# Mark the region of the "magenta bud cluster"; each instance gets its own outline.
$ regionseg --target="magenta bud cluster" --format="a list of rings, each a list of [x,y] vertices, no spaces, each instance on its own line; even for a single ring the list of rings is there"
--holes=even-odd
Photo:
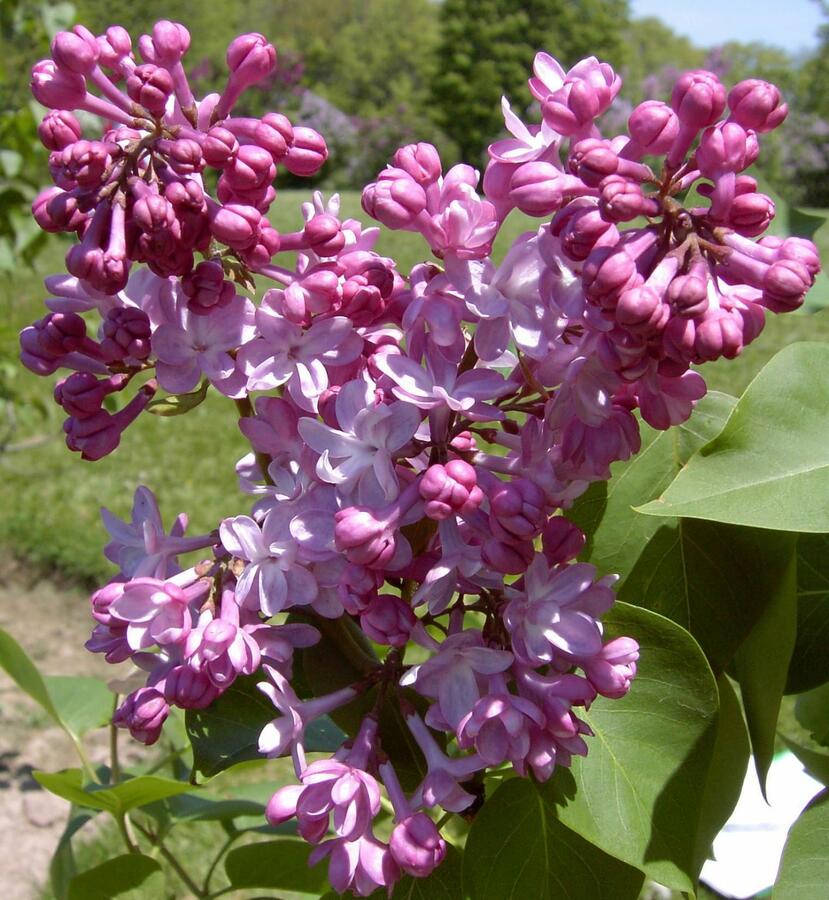
[[[55,388],[70,448],[93,460],[115,449],[125,428],[164,391],[197,403],[209,387],[235,401],[251,451],[235,467],[250,506],[204,535],[186,536],[183,514],[167,533],[153,493],[139,487],[128,522],[103,512],[112,540],[104,550],[119,572],[92,597],[93,634],[87,646],[114,664],[131,658],[148,677],[120,706],[114,721],[146,744],[157,740],[171,707],[206,710],[239,676],[260,674],[259,688],[275,709],[258,742],[262,755],[292,758],[297,780],[275,792],[266,810],[272,826],[293,820],[337,891],[365,896],[407,875],[427,877],[447,854],[438,824],[446,814],[475,810],[487,771],[506,766],[542,781],[590,749],[585,709],[624,698],[636,676],[639,647],[630,636],[606,640],[601,619],[614,604],[614,577],[578,560],[586,539],[565,513],[588,486],[639,451],[641,422],[660,430],[685,422],[706,390],[699,364],[736,355],[762,331],[766,315],[798,308],[821,266],[813,243],[764,235],[775,208],[747,172],[760,151],[760,136],[782,124],[787,110],[776,87],[753,79],[727,90],[710,71],[680,75],[668,103],[649,99],[632,110],[625,135],[603,135],[596,123],[618,96],[622,79],[593,56],[566,71],[546,52],[536,55],[530,86],[542,120],[525,124],[503,100],[507,137],[491,144],[484,174],[465,164],[445,167],[436,148],[423,142],[402,147],[362,195],[363,210],[385,227],[420,234],[434,257],[405,273],[374,249],[380,230],[340,215],[339,200],[316,193],[302,208],[302,229],[279,233],[267,221],[278,169],[311,176],[326,159],[323,137],[275,112],[255,119],[231,114],[242,93],[274,70],[277,52],[261,34],[242,35],[229,46],[223,93],[195,99],[182,64],[191,40],[184,26],[164,21],[138,40],[139,64],[127,33],[116,25],[97,37],[81,27],[56,36],[51,59],[35,65],[32,91],[49,109],[40,128],[55,185],[38,196],[32,212],[43,229],[78,232],[63,274],[47,278],[49,314],[21,333],[21,361],[41,376],[69,370]],[[292,680],[294,656],[341,635],[357,671],[355,682],[320,696],[299,696]],[[361,697],[368,712],[332,757],[308,759],[306,729]],[[398,709],[422,760],[422,778],[403,787],[382,726],[385,703]],[[491,249],[506,217],[515,209],[544,221],[516,239],[497,263]],[[75,109],[104,119],[100,134],[83,135]],[[245,287],[263,279],[268,286],[256,303]],[[378,828],[384,796],[394,822]],[[182,567],[179,556],[198,551],[203,561]]]

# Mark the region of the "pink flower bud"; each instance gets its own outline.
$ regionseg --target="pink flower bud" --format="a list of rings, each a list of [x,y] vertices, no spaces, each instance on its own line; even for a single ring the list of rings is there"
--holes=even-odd
[[[140,105],[156,118],[161,118],[164,114],[168,98],[173,92],[173,83],[170,73],[165,69],[150,62],[136,67],[127,78],[126,83],[127,93],[132,100]]]
[[[406,172],[419,184],[424,187],[436,182],[440,176],[442,171],[441,161],[437,149],[430,143],[418,143],[404,146],[397,150],[392,161],[394,166]]]
[[[195,670],[186,664],[175,667],[168,672],[164,680],[164,697],[169,704],[177,706],[183,709],[203,709],[210,705],[219,695],[220,691],[210,680],[204,672]]]
[[[188,299],[188,308],[198,315],[206,315],[214,310],[228,305],[236,295],[235,287],[232,282],[225,280],[223,268],[219,263],[208,260],[204,260],[182,278],[181,283],[182,291]]]
[[[60,154],[60,162],[64,177],[77,183],[80,187],[92,188],[99,186],[108,170],[111,161],[108,145],[100,141],[77,140],[65,148]]]
[[[576,526],[563,516],[559,515],[549,519],[542,532],[542,543],[544,555],[550,566],[563,564],[574,560],[584,547],[586,539],[585,534]]]
[[[695,70],[683,74],[677,81],[672,91],[671,105],[683,125],[699,130],[714,124],[725,109],[726,97],[725,89],[715,74],[705,70]]]
[[[53,187],[45,190],[38,195],[32,205],[32,213],[39,227],[48,232],[56,232],[76,230],[86,221],[86,217],[78,208],[78,202],[75,196],[57,187]]]
[[[340,221],[335,216],[328,214],[317,214],[306,223],[304,229],[304,236],[310,248],[320,256],[333,256],[340,252],[345,245],[345,238]]]
[[[564,85],[558,90],[542,101],[542,115],[551,128],[563,135],[573,135],[588,128],[596,118],[605,112],[621,87],[621,80],[615,73],[610,65],[602,63],[592,57],[580,62],[568,72]]]
[[[362,205],[366,213],[391,229],[410,228],[419,214],[425,210],[427,201],[424,189],[400,169],[387,169],[379,176],[377,181],[367,186],[362,193]]]
[[[668,151],[677,136],[679,129],[679,122],[677,116],[670,107],[660,101],[650,100],[639,104],[634,110],[628,120],[628,130],[633,140],[641,150],[643,154],[662,155]]]
[[[41,141],[46,148],[51,151],[57,151],[62,150],[81,138],[82,130],[79,122],[71,112],[64,110],[51,110],[44,118],[38,126],[38,134]]]
[[[100,379],[88,372],[74,372],[66,378],[59,381],[55,388],[54,399],[69,415],[81,418],[88,417],[100,411],[106,396],[123,388],[128,377],[124,375],[117,375],[107,379]],[[97,620],[107,624],[102,618]]]
[[[415,877],[423,878],[428,876],[443,860],[446,854],[446,845],[432,819],[426,813],[421,812],[408,816],[396,825],[389,840],[389,848],[394,859],[403,871]]]
[[[129,34],[123,27],[117,25],[108,27],[104,35],[100,35],[96,39],[99,49],[99,64],[113,71],[119,71],[121,61],[130,56],[132,46]]]
[[[273,45],[268,42],[264,36],[258,33],[247,33],[239,36],[232,41],[228,47],[226,55],[226,62],[235,82],[244,87],[252,85],[266,77],[274,69],[276,62],[276,51]]]
[[[100,54],[100,49],[92,37],[88,40],[81,35],[71,32],[58,32],[53,40],[51,47],[52,56],[56,64],[63,70],[88,76],[95,68]]]
[[[35,100],[44,106],[55,109],[72,110],[79,108],[83,105],[86,98],[86,85],[85,78],[79,73],[60,68],[51,60],[41,60],[32,67],[31,90]]]
[[[743,193],[736,196],[732,202],[729,212],[727,224],[740,234],[749,237],[755,237],[765,232],[775,215],[775,204],[767,195],[759,193]]]
[[[691,317],[703,314],[709,305],[708,294],[708,285],[706,279],[694,271],[681,275],[673,279],[668,288],[666,298],[671,307],[679,316]]]
[[[510,178],[509,200],[524,213],[534,216],[546,216],[558,210],[564,199],[562,189],[564,181],[561,171],[549,162],[529,162],[518,167]]]
[[[821,268],[820,258],[816,245],[808,239],[797,237],[788,237],[779,245],[778,254],[781,259],[788,259],[798,261],[813,276],[817,275]]]
[[[293,142],[283,161],[286,168],[291,174],[301,177],[308,177],[317,173],[325,162],[328,156],[328,150],[325,142],[321,135],[313,129],[302,126],[293,127]]]
[[[338,550],[344,552],[349,562],[373,568],[381,568],[393,557],[396,547],[394,531],[386,522],[377,519],[373,510],[366,507],[348,507],[335,513],[335,542]]]
[[[587,184],[592,187],[597,187],[602,180],[617,171],[619,161],[618,156],[608,142],[593,138],[588,138],[575,144],[571,151],[568,162],[570,170]]]
[[[113,716],[113,722],[116,726],[129,729],[132,737],[148,746],[154,744],[160,736],[163,725],[169,713],[169,707],[163,695],[156,688],[144,687],[128,695]]]
[[[204,168],[204,161],[201,147],[197,141],[191,139],[179,138],[178,140],[163,142],[163,151],[173,171],[181,175],[188,175],[201,172]],[[158,142],[159,150],[162,150],[162,142]]]
[[[712,361],[722,357],[733,359],[741,352],[743,345],[742,319],[723,310],[709,310],[696,326],[695,337],[695,352],[698,361]]]
[[[624,291],[620,296],[615,311],[616,320],[627,328],[635,332],[650,334],[657,332],[665,326],[671,309],[664,303],[660,294],[647,284]]]
[[[613,699],[619,699],[628,693],[631,683],[637,672],[637,661],[639,657],[639,645],[633,638],[619,637],[605,644],[600,653],[585,663],[584,670],[591,684],[601,695]]]
[[[748,144],[749,136],[737,122],[728,121],[706,129],[702,136],[696,152],[696,162],[703,176],[714,179],[726,172],[739,172],[750,164],[753,150]]]
[[[451,460],[446,465],[436,464],[429,467],[421,479],[418,486],[420,496],[425,502],[425,512],[428,517],[440,521],[447,519],[456,514],[470,513],[479,507],[483,499],[483,493],[477,485],[477,477],[474,467],[462,460]]]
[[[410,606],[397,595],[377,595],[372,598],[364,610],[360,612],[360,626],[370,639],[378,643],[395,647],[404,647],[408,642],[417,620]]]
[[[771,265],[766,273],[763,283],[763,305],[773,312],[784,312],[796,309],[802,305],[805,295],[814,283],[814,277],[803,263],[789,259],[781,259]]]
[[[210,229],[216,239],[234,249],[241,250],[249,248],[256,240],[258,226],[261,220],[261,215],[257,210],[249,206],[236,204],[230,204],[223,206],[211,206],[209,210],[210,218]]]
[[[631,221],[640,216],[656,216],[659,212],[659,206],[657,201],[646,197],[640,184],[618,175],[611,175],[601,182],[600,208],[602,216],[610,222],[620,222]]]
[[[179,63],[190,47],[191,37],[189,31],[184,25],[166,20],[160,20],[153,25],[152,36],[144,35],[139,41],[139,45],[142,55],[146,61],[168,69]]]
[[[273,181],[276,175],[276,168],[271,155],[267,150],[255,145],[242,145],[226,165],[224,169],[224,177],[231,188],[235,191],[252,191],[268,185]]]
[[[289,120],[283,115],[276,113],[267,113],[262,119],[260,124],[255,127],[253,138],[256,143],[270,153],[274,161],[278,163],[286,156],[294,141],[294,130]]]
[[[579,261],[584,261],[598,244],[615,244],[618,240],[618,232],[593,203],[586,200],[584,206],[579,207],[574,203],[570,203],[556,215],[551,223],[551,233],[559,237],[564,253],[572,259]]]
[[[151,328],[149,318],[144,310],[134,307],[117,307],[108,311],[102,325],[101,353],[107,363],[128,360],[143,361],[149,356]]]
[[[495,536],[504,541],[522,541],[531,540],[540,533],[547,520],[547,502],[543,491],[534,483],[525,478],[518,478],[509,483],[500,484],[490,494],[490,522]]]
[[[614,247],[598,247],[588,256],[583,269],[583,287],[588,296],[606,308],[612,308],[622,291],[631,286],[637,275],[635,262],[629,254]]]
[[[761,133],[775,130],[786,118],[788,111],[787,105],[783,103],[781,93],[775,85],[756,79],[748,79],[737,84],[728,94],[728,104],[731,111],[731,118],[745,128]]]
[[[212,126],[204,137],[202,144],[202,152],[204,160],[210,166],[217,168],[223,168],[231,162],[239,150],[239,145],[234,133],[221,126]]]

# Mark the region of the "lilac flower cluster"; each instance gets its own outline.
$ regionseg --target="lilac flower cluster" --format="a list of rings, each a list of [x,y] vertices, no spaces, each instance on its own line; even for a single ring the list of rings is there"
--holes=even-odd
[[[279,235],[265,219],[277,164],[307,175],[325,160],[323,139],[272,113],[257,121],[229,116],[241,90],[272,71],[276,51],[259,35],[242,35],[228,49],[229,80],[223,94],[194,100],[180,61],[190,40],[183,26],[162,21],[138,45],[146,64],[136,65],[123,29],[95,37],[82,28],[56,36],[52,60],[34,66],[34,95],[51,109],[41,129],[57,184],[35,201],[35,215],[46,228],[78,231],[81,240],[66,256],[70,275],[48,279],[50,315],[21,334],[24,363],[39,374],[74,369],[55,391],[67,414],[67,444],[92,460],[109,453],[158,387],[177,394],[210,385],[236,401],[252,451],[236,465],[241,489],[252,497],[250,513],[227,518],[210,534],[185,538],[182,516],[167,535],[151,492],[139,487],[129,524],[104,513],[113,540],[105,551],[121,573],[91,598],[96,628],[87,646],[113,663],[131,659],[148,677],[116,712],[116,722],[148,744],[157,739],[171,706],[203,710],[239,676],[258,673],[277,714],[260,736],[262,754],[292,757],[298,782],[276,791],[266,813],[274,826],[293,819],[316,859],[328,858],[331,885],[364,896],[406,874],[426,877],[446,855],[436,813],[474,809],[487,770],[507,766],[543,781],[588,749],[585,711],[597,697],[622,698],[635,677],[639,646],[629,637],[604,640],[601,618],[613,605],[612,577],[576,560],[585,536],[561,514],[586,488],[640,449],[636,411],[659,430],[686,420],[706,386],[691,364],[735,355],[762,330],[766,310],[783,312],[799,306],[819,267],[815,246],[801,239],[760,238],[775,210],[744,171],[758,155],[758,134],[778,126],[787,112],[775,87],[751,80],[727,92],[710,72],[690,72],[678,79],[669,105],[649,100],[632,111],[626,135],[603,139],[596,124],[620,89],[612,67],[589,57],[565,73],[549,55],[538,53],[530,86],[541,107],[542,123],[526,126],[503,101],[509,139],[494,142],[483,178],[466,164],[444,170],[436,148],[426,144],[404,146],[363,193],[364,210],[387,228],[420,232],[438,261],[416,265],[407,278],[373,249],[379,230],[339,216],[338,199],[305,203],[303,231]],[[357,680],[321,697],[298,696],[291,682],[294,653],[323,637],[341,644],[359,673]],[[406,792],[384,747],[381,711],[390,700],[401,710],[427,774]],[[359,730],[330,758],[308,758],[306,730],[316,720],[373,695]],[[515,208],[546,221],[514,242],[499,265],[491,259],[492,244],[506,216]],[[85,141],[70,109],[92,111],[108,122],[102,140]],[[102,405],[136,376],[153,372],[131,401],[112,414]],[[257,305],[236,290],[255,277],[275,281]],[[89,337],[84,312],[100,312],[98,340]],[[182,570],[177,557],[200,551],[206,558]],[[208,169],[219,170],[215,200],[206,191]],[[272,261],[278,250],[297,253],[291,267]],[[383,788],[394,821],[383,822]]]

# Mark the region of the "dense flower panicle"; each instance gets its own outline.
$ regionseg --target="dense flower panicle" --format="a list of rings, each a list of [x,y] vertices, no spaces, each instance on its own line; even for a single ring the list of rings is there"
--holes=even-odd
[[[614,603],[613,577],[576,560],[586,537],[562,514],[589,486],[640,450],[640,419],[659,430],[685,421],[707,388],[695,365],[736,355],[762,331],[766,315],[799,307],[821,267],[815,246],[802,239],[764,236],[775,206],[745,171],[758,157],[761,135],[781,125],[787,108],[775,86],[752,79],[727,90],[710,71],[680,75],[668,103],[649,99],[631,111],[625,135],[602,135],[596,123],[618,96],[621,80],[609,65],[589,56],[567,71],[546,53],[537,54],[529,85],[540,107],[541,122],[525,123],[503,102],[507,138],[493,142],[484,174],[463,163],[445,170],[436,148],[424,142],[403,147],[361,196],[364,211],[387,228],[419,233],[436,258],[405,273],[374,249],[380,230],[340,215],[339,198],[313,194],[298,231],[278,233],[268,221],[280,168],[300,177],[317,173],[328,155],[323,137],[275,112],[252,119],[236,108],[245,90],[273,72],[277,51],[260,33],[241,35],[227,49],[228,78],[221,94],[195,98],[183,66],[191,38],[184,26],[164,20],[135,42],[117,25],[96,37],[80,26],[56,36],[51,57],[33,67],[32,92],[49,109],[39,129],[54,183],[32,205],[44,230],[77,233],[64,274],[47,279],[49,314],[21,333],[21,360],[40,376],[68,369],[55,388],[70,448],[96,460],[115,449],[125,428],[165,390],[187,409],[212,388],[237,402],[240,428],[253,450],[236,464],[240,488],[253,498],[250,511],[228,516],[208,534],[188,537],[183,514],[167,533],[152,492],[139,487],[128,523],[104,511],[116,577],[92,596],[94,631],[86,646],[114,663],[132,659],[148,678],[118,709],[114,722],[147,744],[157,740],[171,706],[205,710],[240,676],[265,673],[258,685],[277,713],[262,729],[258,749],[268,757],[291,755],[298,782],[276,791],[266,812],[273,826],[294,818],[316,861],[327,857],[332,886],[366,896],[406,874],[425,878],[446,856],[437,817],[474,809],[486,769],[505,765],[543,781],[590,747],[590,731],[580,709],[625,697],[636,674],[640,648],[629,636],[606,641],[601,619]],[[341,633],[363,665],[355,682],[311,698],[291,684],[294,654],[320,642]],[[365,694],[375,699],[357,731],[331,758],[306,759],[307,727]],[[404,792],[383,744],[383,703],[397,705],[424,761],[422,781]],[[500,227],[513,209],[543,220],[537,230],[519,236],[497,264],[490,254]],[[395,820],[376,829],[385,790]],[[256,282],[269,286],[255,302],[247,289]],[[97,134],[87,132],[90,113],[104,121]],[[419,663],[405,657],[416,643]]]

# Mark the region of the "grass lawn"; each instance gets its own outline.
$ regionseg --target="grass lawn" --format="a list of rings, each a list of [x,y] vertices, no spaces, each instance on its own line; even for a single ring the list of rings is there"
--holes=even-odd
[[[185,416],[172,419],[144,415],[125,433],[121,448],[98,463],[85,463],[65,448],[60,427],[61,415],[50,399],[51,380],[37,378],[15,365],[18,330],[44,314],[42,276],[61,269],[63,246],[57,241],[42,258],[37,272],[23,270],[6,284],[0,283],[0,364],[13,374],[12,384],[31,399],[39,399],[49,414],[45,417],[24,410],[13,442],[19,448],[0,455],[0,542],[15,554],[64,577],[87,583],[102,582],[112,573],[100,550],[107,539],[97,511],[103,504],[119,514],[127,514],[136,484],[145,483],[157,492],[167,521],[183,510],[189,514],[193,531],[210,530],[222,517],[246,511],[249,501],[237,492],[234,464],[247,448],[235,425],[234,404],[211,391],[208,401]],[[799,340],[829,340],[829,311],[815,315],[770,316],[766,331],[737,361],[721,361],[705,368],[710,387],[738,395],[765,362],[785,344]],[[420,236],[402,232],[384,232],[377,249],[399,260],[402,271],[428,255]],[[274,226],[281,230],[292,230],[300,226],[299,204],[307,195],[286,191],[275,207]],[[537,223],[521,217],[510,217],[495,248],[500,256],[516,235]],[[343,213],[365,220],[356,191],[343,194]]]

